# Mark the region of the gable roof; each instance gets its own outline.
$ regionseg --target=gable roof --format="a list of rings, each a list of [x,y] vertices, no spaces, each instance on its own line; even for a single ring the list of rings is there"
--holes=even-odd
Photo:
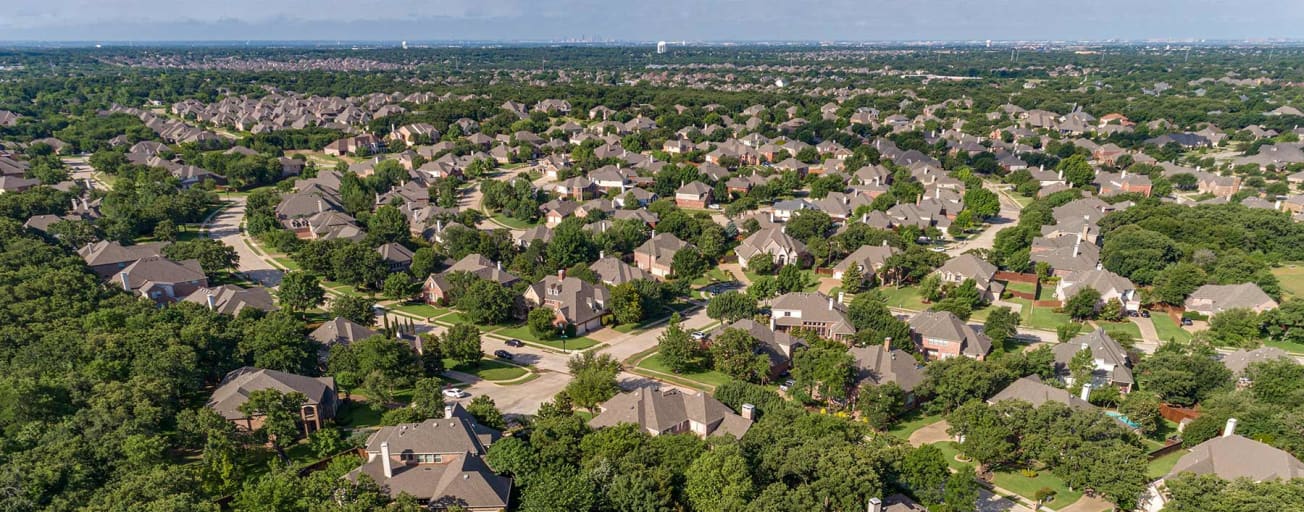
[[[342,317],[338,317],[323,323],[309,334],[310,338],[324,345],[347,344],[373,336],[378,333],[367,327]]]
[[[228,419],[237,419],[246,418],[245,414],[239,411],[239,407],[247,401],[250,394],[254,391],[266,389],[274,389],[284,393],[299,392],[307,397],[307,404],[319,404],[333,400],[335,384],[332,377],[320,377],[316,378],[272,370],[247,366],[229,372],[223,379],[206,405]]]
[[[1218,437],[1208,440],[1192,448],[1190,452],[1180,458],[1167,476],[1172,477],[1184,472],[1199,474],[1212,474],[1226,480],[1234,480],[1240,478],[1248,478],[1255,481],[1278,479],[1286,480],[1304,477],[1304,463],[1283,450],[1237,435],[1233,434]]]
[[[717,400],[699,391],[690,392],[671,389],[663,391],[651,386],[645,386],[631,392],[622,393],[602,404],[600,413],[589,421],[589,425],[595,429],[625,423],[632,423],[653,432],[660,433],[689,421],[705,425],[707,434],[731,434],[740,439],[753,422],[741,417]]]
[[[852,347],[849,351],[855,361],[856,377],[858,381],[867,379],[877,385],[894,382],[906,392],[910,392],[924,380],[925,372],[911,354],[898,349],[891,349],[885,344],[876,346]]]
[[[945,311],[926,311],[915,315],[908,322],[912,332],[924,337],[944,340],[961,343],[961,353],[973,357],[982,357],[992,350],[992,342],[986,335],[979,333],[951,312]]]
[[[1073,408],[1084,409],[1094,409],[1093,405],[1063,389],[1057,388],[1043,383],[1038,376],[1035,375],[1018,379],[989,399],[988,403],[994,403],[1005,400],[1018,400],[1026,402],[1036,407],[1051,401],[1062,403]]]
[[[636,268],[615,257],[605,257],[592,264],[588,267],[598,275],[600,280],[608,285],[615,286],[631,281],[651,279],[650,275],[641,269]]]

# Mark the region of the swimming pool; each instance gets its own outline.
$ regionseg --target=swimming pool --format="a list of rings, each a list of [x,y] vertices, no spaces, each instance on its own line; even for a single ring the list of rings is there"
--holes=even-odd
[[[1125,424],[1130,427],[1135,429],[1140,427],[1139,424],[1131,420],[1126,416],[1118,412],[1114,411],[1105,411],[1105,414]]]

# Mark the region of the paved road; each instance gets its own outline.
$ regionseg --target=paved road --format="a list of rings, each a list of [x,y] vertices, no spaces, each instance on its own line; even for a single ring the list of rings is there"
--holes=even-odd
[[[241,224],[245,213],[245,197],[231,197],[229,206],[221,210],[209,219],[205,226],[208,237],[218,240],[235,249],[239,259],[237,270],[251,280],[268,287],[273,287],[279,284],[283,272],[253,250]]]
[[[72,180],[83,183],[89,182],[92,188],[100,190],[108,190],[109,186],[100,179],[100,177],[89,164],[87,157],[79,156],[73,157],[66,157],[61,160],[69,171],[69,176]]]

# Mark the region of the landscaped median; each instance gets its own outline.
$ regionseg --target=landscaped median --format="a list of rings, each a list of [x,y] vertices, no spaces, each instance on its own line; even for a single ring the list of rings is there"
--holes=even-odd
[[[713,370],[676,373],[672,372],[661,360],[656,347],[649,349],[631,356],[622,362],[626,371],[642,376],[704,391],[711,392],[718,386],[732,379],[726,375]]]
[[[528,326],[520,325],[521,326],[502,327],[489,332],[497,337],[508,339],[518,339],[528,344],[532,344],[558,350],[571,351],[583,351],[599,345],[598,341],[582,336],[564,339],[542,340],[533,335]]]

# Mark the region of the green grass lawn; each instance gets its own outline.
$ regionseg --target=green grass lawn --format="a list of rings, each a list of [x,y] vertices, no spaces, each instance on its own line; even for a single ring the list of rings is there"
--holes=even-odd
[[[1160,313],[1153,313],[1150,319],[1156,330],[1158,336],[1162,341],[1167,341],[1171,339],[1180,342],[1186,342],[1193,338],[1191,334],[1183,329],[1166,314]]]
[[[1028,294],[1036,294],[1036,287],[1035,283],[1031,283],[1016,281],[1010,281],[1007,283],[1006,290],[1015,291]]]
[[[1110,322],[1100,321],[1096,324],[1105,329],[1108,334],[1113,335],[1120,332],[1128,334],[1135,340],[1140,341],[1142,337],[1140,327],[1130,321],[1116,322]]]
[[[391,307],[390,309],[419,316],[425,318],[431,318],[441,316],[450,312],[452,310],[445,308],[438,308],[428,304],[418,303],[406,303],[401,305]]]
[[[735,276],[716,266],[700,277],[692,281],[693,286],[700,287],[719,282],[729,282],[737,280]]]
[[[942,452],[946,461],[951,468],[956,471],[968,471],[972,473],[976,464],[962,462],[955,457],[959,454],[958,444],[953,441],[945,441],[947,442],[934,443],[931,445],[940,449]]]
[[[1148,463],[1146,473],[1148,478],[1152,480],[1162,477],[1172,470],[1172,469],[1180,458],[1188,452],[1185,450],[1179,450],[1174,452],[1153,460]]]
[[[381,411],[374,409],[364,402],[351,401],[344,402],[336,416],[336,420],[340,425],[355,428],[374,426],[379,425],[382,413]]]
[[[676,374],[671,371],[662,361],[659,354],[644,358],[638,365],[639,368],[674,376],[687,380],[696,382],[713,388],[732,380],[728,375],[712,370],[702,370],[688,371]]]
[[[1271,347],[1279,348],[1288,352],[1299,354],[1304,354],[1304,344],[1270,340],[1265,340],[1263,345]]]
[[[1016,472],[994,472],[994,479],[995,485],[1018,494],[1031,502],[1035,501],[1036,492],[1043,488],[1049,488],[1055,491],[1054,500],[1046,504],[1047,507],[1058,510],[1072,504],[1082,497],[1082,493],[1070,490],[1062,480],[1054,475],[1047,469],[1037,471],[1037,477],[1031,478],[1026,477]]]
[[[818,289],[820,282],[819,276],[812,270],[808,269],[801,270],[801,272],[805,279],[805,285],[801,291],[808,292],[816,291]],[[743,273],[749,281],[754,282],[763,276],[744,269]],[[776,274],[769,276],[777,279],[777,271]]]
[[[915,431],[944,419],[941,415],[925,415],[918,408],[905,415],[895,426],[888,430],[888,434],[903,440],[907,440]]]
[[[922,311],[927,309],[928,307],[923,301],[917,286],[911,286],[899,288],[891,286],[883,286],[875,289],[885,296],[887,306],[914,311]]]
[[[1029,302],[1024,311],[1023,324],[1035,328],[1053,331],[1061,325],[1071,322],[1069,315],[1055,312],[1053,308],[1045,307],[1035,307]]]
[[[519,229],[523,230],[534,226],[536,224],[508,217],[501,214],[495,214],[490,217],[493,221],[513,229]]]
[[[496,335],[509,338],[516,338],[528,342],[559,349],[572,350],[584,350],[592,347],[598,345],[598,342],[586,337],[577,337],[564,340],[564,347],[563,340],[540,340],[530,332],[529,326],[523,325],[510,327],[504,327],[494,331]]]
[[[455,324],[470,323],[469,321],[461,312],[451,311],[441,316],[438,317],[434,320],[444,323]]]
[[[272,259],[277,263],[283,267],[288,270],[293,271],[301,270],[301,268],[298,264],[288,257],[281,256],[283,257],[273,257]]]
[[[1279,267],[1272,269],[1272,274],[1277,277],[1284,292],[1285,298],[1293,297],[1304,296],[1304,262],[1285,262]]]
[[[451,360],[445,360],[445,367],[453,370],[472,374],[489,381],[499,381],[512,380],[523,377],[529,372],[526,368],[494,359],[485,358],[472,365],[457,365]]]

